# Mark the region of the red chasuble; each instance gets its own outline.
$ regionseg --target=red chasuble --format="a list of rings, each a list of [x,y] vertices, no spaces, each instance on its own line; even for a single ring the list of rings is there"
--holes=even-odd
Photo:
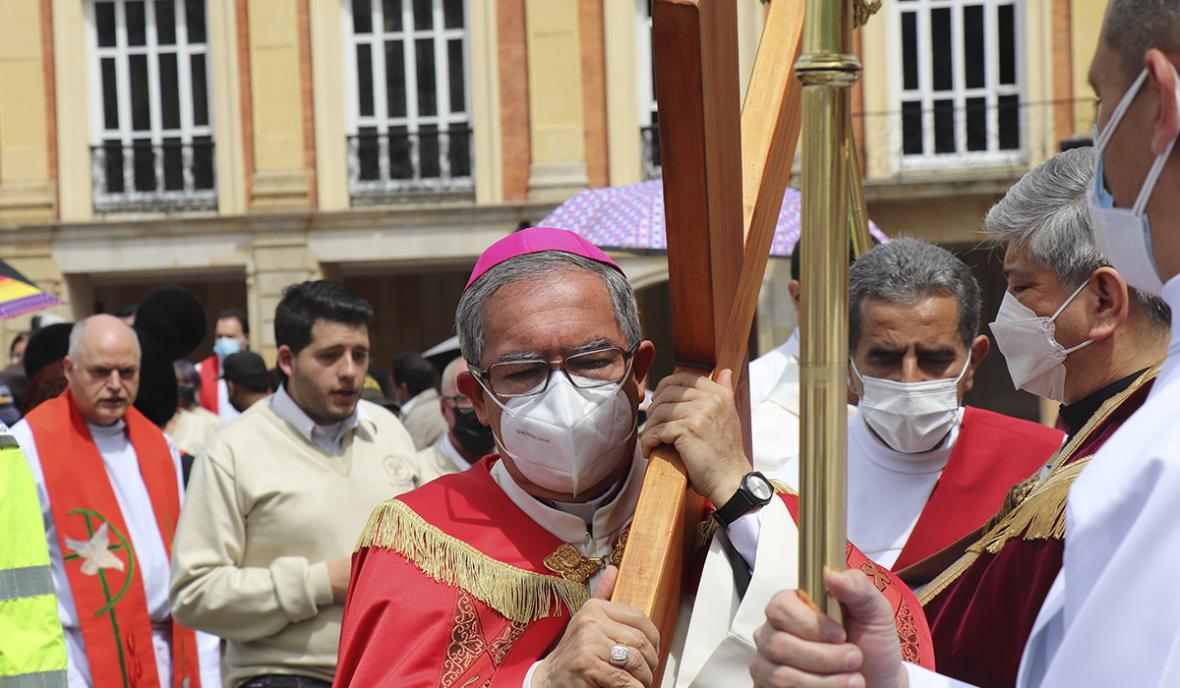
[[[898,572],[936,554],[983,525],[1002,505],[1011,487],[1038,471],[1061,446],[1064,436],[1062,432],[1034,423],[971,407],[964,407],[964,415],[955,444],[941,474],[892,570]]]
[[[335,687],[518,688],[533,663],[545,656],[560,638],[571,615],[589,598],[584,578],[555,576],[556,564],[572,549],[529,518],[506,496],[489,474],[496,457],[486,457],[466,472],[447,475],[378,506],[358,543],[345,607]],[[933,653],[925,621],[910,590],[851,547],[849,564],[867,572],[894,605],[903,647],[911,660],[933,666]],[[795,498],[783,495],[789,509],[795,514]]]
[[[219,360],[215,354],[208,357],[200,362],[198,372],[201,383],[198,401],[199,405],[214,414],[218,414]]]
[[[966,554],[923,590],[921,597],[934,637],[939,672],[984,688],[1014,686],[1024,648],[1041,606],[1063,563],[1066,499],[1073,480],[1104,443],[1145,400],[1159,368],[1146,372],[1130,388],[1108,400],[1075,437],[1054,456],[1049,473],[1043,478],[1036,476],[1014,488],[1005,510],[996,515],[996,524],[968,549]]]
[[[40,405],[26,417],[37,445],[58,539],[81,630],[94,688],[161,688],[152,639],[152,625],[135,549],[100,455],[69,391]],[[168,556],[180,509],[180,496],[175,465],[163,433],[133,407],[123,416]],[[172,688],[196,688],[200,686],[197,644],[193,631],[172,623]]]

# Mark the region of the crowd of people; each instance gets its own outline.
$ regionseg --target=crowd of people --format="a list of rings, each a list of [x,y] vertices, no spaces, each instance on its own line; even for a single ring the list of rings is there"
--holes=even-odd
[[[0,549],[0,686],[300,688],[402,686],[563,688],[585,686],[1163,686],[1180,684],[1180,603],[1167,592],[1176,559],[1180,329],[1171,317],[1180,300],[1180,165],[1171,154],[1180,129],[1180,11],[1168,0],[1112,0],[1090,77],[1102,101],[1094,147],[1064,151],[1027,173],[981,220],[1003,261],[1008,290],[997,313],[983,313],[978,282],[964,262],[943,248],[903,236],[871,249],[849,268],[848,570],[828,572],[824,584],[845,610],[840,624],[798,594],[799,334],[750,366],[754,442],[747,456],[730,372],[675,372],[646,389],[656,347],[642,335],[634,289],[613,259],[575,233],[553,228],[520,229],[482,251],[454,315],[459,350],[448,360],[398,355],[384,380],[370,360],[373,306],[338,281],[308,281],[288,286],[274,312],[275,368],[251,349],[248,319],[240,310],[222,311],[211,323],[193,294],[172,286],[151,291],[133,311],[67,323],[45,320],[13,342],[0,399],[0,525],[9,544]],[[643,613],[611,599],[650,453],[661,444],[677,448],[693,488],[709,501],[677,627],[665,638]],[[1054,428],[964,404],[982,361],[992,353],[987,327],[1016,386],[1060,406]],[[798,303],[800,254],[797,246],[790,291]],[[212,352],[195,361],[211,328]]]

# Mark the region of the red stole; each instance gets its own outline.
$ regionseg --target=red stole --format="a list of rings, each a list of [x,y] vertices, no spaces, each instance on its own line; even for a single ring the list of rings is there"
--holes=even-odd
[[[556,577],[545,562],[564,544],[523,513],[499,487],[489,473],[496,457],[487,457],[465,472],[443,476],[378,507],[365,530],[354,556],[348,598],[345,605],[335,687],[417,686],[510,686],[517,688],[534,662],[545,656],[561,637],[571,614],[587,597],[586,586]],[[932,667],[933,651],[925,621],[915,598],[901,582],[850,546],[849,565],[864,570],[893,603],[906,658]],[[781,496],[794,516],[798,505],[794,496]]]
[[[1063,433],[1042,425],[966,406],[963,420],[953,449],[941,474],[892,570],[899,571],[937,553],[984,524],[1001,506],[1011,487],[1039,470],[1061,446]]]
[[[1043,602],[1062,565],[1065,542],[1058,537],[1029,537],[1028,533],[1014,533],[994,553],[981,546],[998,530],[994,528],[964,556],[928,586],[922,596],[934,639],[939,672],[984,688],[1014,685],[1025,645]],[[1062,451],[1068,454],[1061,465],[1067,466],[1095,454],[1124,421],[1141,406],[1151,387],[1154,374],[1148,374],[1124,393],[1113,398],[1110,406],[1096,414],[1089,427],[1082,430]],[[1062,501],[1058,514],[1049,514],[1063,520],[1065,505]],[[1033,506],[1030,501],[1016,507],[1016,511]]]
[[[94,688],[160,687],[152,637],[152,626],[135,549],[100,455],[84,421],[68,392],[39,406],[26,417],[37,445],[60,548],[77,612]],[[168,555],[180,510],[180,497],[174,463],[163,433],[133,407],[123,417]],[[172,688],[196,688],[200,686],[197,645],[193,631],[172,623]]]
[[[213,354],[200,362],[198,372],[201,383],[198,401],[199,405],[214,414],[218,414],[219,362],[218,356]]]

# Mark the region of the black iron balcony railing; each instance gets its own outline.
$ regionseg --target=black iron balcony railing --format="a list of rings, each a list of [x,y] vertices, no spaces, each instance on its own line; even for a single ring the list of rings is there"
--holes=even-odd
[[[658,124],[641,127],[643,176],[645,180],[657,179],[661,177],[662,171],[660,153]]]
[[[472,133],[470,128],[453,126],[446,131],[422,130],[418,132],[392,131],[384,134],[362,127],[359,133],[348,137],[348,158],[350,190],[354,205],[412,201],[424,197],[470,197],[475,193],[472,165]]]
[[[214,151],[214,143],[209,137],[200,137],[189,143],[176,139],[167,139],[158,144],[145,139],[125,143],[121,141],[108,141],[92,147],[93,204],[96,212],[151,211],[186,211],[215,209],[217,205]]]

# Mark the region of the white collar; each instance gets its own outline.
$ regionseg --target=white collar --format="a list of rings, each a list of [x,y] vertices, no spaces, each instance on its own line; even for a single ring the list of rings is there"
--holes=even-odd
[[[433,388],[427,388],[404,403],[399,406],[403,417],[411,411],[415,407],[424,401],[430,391],[433,391]]]
[[[561,510],[559,503],[551,506],[529,494],[514,481],[504,465],[503,460],[497,461],[491,470],[492,477],[510,499],[515,504],[540,526],[563,542],[572,543],[584,543],[594,540],[612,540],[632,518],[642,485],[648,461],[643,456],[637,440],[633,461],[623,485],[607,503],[603,504],[594,512],[591,529],[587,533],[587,525],[581,516]]]
[[[852,445],[859,448],[867,459],[881,468],[895,473],[912,474],[926,474],[941,471],[945,466],[954,447],[965,412],[964,407],[960,406],[956,413],[954,423],[946,438],[935,448],[927,452],[912,454],[898,452],[887,445],[876,436],[868,426],[864,414],[858,414],[849,420],[849,440]]]
[[[443,456],[451,461],[460,472],[465,471],[473,465],[465,459],[451,441],[450,437],[450,433],[445,433],[438,444],[438,452]]]
[[[309,443],[323,446],[321,440],[325,440],[338,451],[341,439],[350,431],[357,427],[360,421],[369,419],[362,407],[362,402],[358,401],[353,413],[347,418],[337,423],[326,425],[319,425],[305,413],[286,391],[285,385],[281,385],[269,400],[272,411],[291,426],[295,431]]]
[[[798,359],[800,355],[800,338],[799,329],[796,327],[787,341],[782,345],[782,349],[785,354],[796,359]]]

